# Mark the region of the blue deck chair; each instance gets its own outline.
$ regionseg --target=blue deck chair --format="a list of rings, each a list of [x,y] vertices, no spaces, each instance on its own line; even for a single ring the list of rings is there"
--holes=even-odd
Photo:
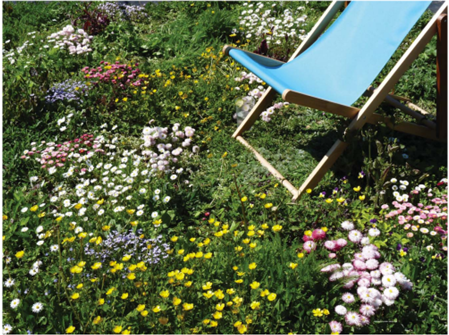
[[[373,124],[382,122],[395,130],[435,140],[446,140],[447,134],[447,2],[442,6],[397,63],[377,89],[370,86],[432,1],[352,1],[330,27],[324,31],[345,2],[333,1],[296,51],[287,63],[282,62],[228,45],[224,46],[223,53],[233,58],[264,81],[270,86],[232,136],[238,140],[253,152],[262,164],[293,194],[293,201],[297,200],[305,190],[315,187],[348,145],[347,141],[338,140],[331,148],[299,189],[295,188],[242,137],[242,133],[250,128],[260,115],[271,103],[276,93],[280,94],[285,101],[351,118],[352,122],[345,131],[346,138],[362,127],[367,122]],[[426,113],[407,99],[389,94],[390,91],[435,34],[438,35],[437,75],[438,81],[437,124],[425,118]],[[421,124],[407,123],[393,124],[390,119],[374,112],[383,100],[419,120]],[[370,97],[362,109],[350,106],[364,94]]]

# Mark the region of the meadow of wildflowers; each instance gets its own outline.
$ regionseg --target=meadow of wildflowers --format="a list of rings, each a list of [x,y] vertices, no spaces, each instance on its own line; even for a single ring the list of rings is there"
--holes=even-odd
[[[295,204],[290,204],[290,195],[250,154],[230,137],[238,121],[264,93],[268,85],[219,51],[225,43],[280,59],[288,58],[327,6],[317,2],[158,2],[139,7],[112,3],[3,3],[3,80],[4,84],[2,241],[3,333],[96,333],[107,334],[156,333],[283,333],[287,334],[335,333],[447,333],[447,146],[403,135],[378,126],[357,134],[351,146],[316,189],[311,189]],[[289,104],[277,98],[245,136],[296,185],[303,181],[338,135],[341,118]],[[432,42],[396,88],[397,94],[420,98],[419,104],[435,112],[435,92],[430,64],[436,61]],[[430,15],[426,13],[404,43],[414,39]],[[378,112],[392,114],[396,113],[386,105]]]

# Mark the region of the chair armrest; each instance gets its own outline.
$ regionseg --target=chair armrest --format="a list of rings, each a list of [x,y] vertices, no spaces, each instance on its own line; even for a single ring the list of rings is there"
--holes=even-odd
[[[233,49],[235,49],[243,52],[249,56],[251,58],[258,63],[262,65],[273,67],[274,66],[279,66],[285,64],[285,62],[284,62],[251,52],[243,50],[239,48],[230,46],[226,44],[223,48],[223,54],[225,55],[229,55],[229,52]]]

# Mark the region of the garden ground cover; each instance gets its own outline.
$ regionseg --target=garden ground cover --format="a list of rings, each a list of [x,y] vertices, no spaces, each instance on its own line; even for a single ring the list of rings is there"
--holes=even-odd
[[[3,332],[10,333],[447,333],[447,145],[392,132],[384,127],[367,127],[353,138],[352,144],[320,184],[293,206],[289,195],[244,147],[230,137],[236,126],[236,100],[256,101],[267,86],[220,52],[224,44],[234,44],[251,51],[258,50],[278,59],[287,59],[323,12],[329,3],[282,2],[152,2],[141,8],[107,3],[3,3]],[[244,136],[296,186],[303,181],[339,135],[346,121],[339,117],[283,103],[279,98]],[[435,80],[436,42],[432,41],[395,88],[395,94],[407,96],[435,116]],[[426,12],[377,79],[379,83],[433,14]],[[382,105],[377,112],[403,119],[396,109]]]

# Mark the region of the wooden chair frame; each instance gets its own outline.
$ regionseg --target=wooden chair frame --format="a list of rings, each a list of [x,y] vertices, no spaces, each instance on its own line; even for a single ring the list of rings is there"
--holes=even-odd
[[[376,124],[383,122],[391,129],[437,141],[447,141],[447,135],[447,3],[444,3],[390,72],[377,89],[367,88],[366,95],[371,96],[361,109],[328,101],[287,89],[282,93],[282,97],[285,101],[347,117],[353,119],[345,131],[345,135],[363,128],[365,123]],[[437,124],[425,118],[427,113],[415,105],[406,98],[396,96],[389,93],[400,78],[422,51],[436,33],[438,37],[437,48]],[[276,94],[273,88],[269,87],[237,129],[232,136],[253,152],[262,165],[266,167],[293,196],[292,201],[294,202],[308,189],[313,189],[321,180],[349,144],[338,139],[318,164],[299,189],[296,188],[242,137],[242,133],[250,128],[258,118],[262,112],[268,108]],[[288,61],[293,60],[315,42],[324,31],[344,3],[343,1],[333,1],[308,35]],[[421,124],[405,122],[394,124],[390,119],[374,112],[383,100],[417,119]],[[226,45],[223,49],[223,53],[227,54],[232,47]]]

